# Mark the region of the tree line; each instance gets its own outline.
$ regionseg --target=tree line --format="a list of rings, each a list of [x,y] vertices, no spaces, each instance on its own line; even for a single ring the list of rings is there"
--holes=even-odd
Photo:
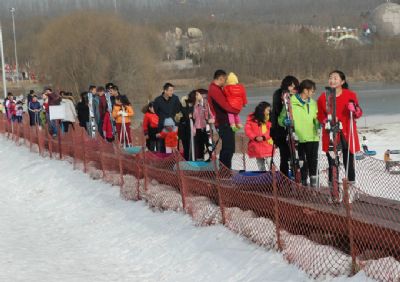
[[[86,10],[69,13],[56,17],[51,15],[21,18],[17,22],[17,41],[19,62],[20,66],[27,66],[44,77],[54,87],[72,91],[76,94],[87,88],[88,84],[102,84],[108,81],[114,81],[131,98],[144,102],[159,94],[159,88],[165,80],[175,78],[195,78],[203,81],[208,80],[216,68],[223,68],[237,72],[244,83],[279,79],[288,74],[293,74],[314,79],[324,79],[329,71],[335,68],[343,69],[353,80],[400,80],[400,38],[374,40],[371,45],[359,46],[349,46],[343,49],[334,49],[326,44],[322,36],[305,28],[294,30],[289,26],[250,19],[244,21],[239,17],[231,17],[222,21],[204,17],[189,11],[186,19],[180,19],[173,14],[174,7],[182,7],[174,5],[157,9],[155,5],[143,5],[138,11],[148,10],[149,14],[143,13],[143,17],[157,11],[162,17],[151,17],[146,20],[130,19],[108,11],[94,11]],[[176,26],[184,29],[193,26],[201,28],[205,35],[203,56],[200,66],[190,71],[173,72],[160,69],[160,63],[164,55],[164,47],[163,34]],[[6,61],[10,63],[14,61],[12,30],[10,21],[3,22]],[[227,0],[214,2],[222,7],[229,4]],[[248,2],[233,0],[231,5],[238,5]],[[264,1],[251,0],[252,5],[260,4]],[[270,6],[283,7],[272,2],[266,2]],[[202,5],[207,2],[198,1],[191,5]],[[363,0],[363,2],[376,4],[374,0]],[[282,0],[281,3],[295,3],[289,0]],[[72,3],[75,1],[59,1],[59,3]],[[337,3],[342,0],[328,0]],[[310,3],[314,0],[303,0]],[[296,12],[296,16],[302,15]]]

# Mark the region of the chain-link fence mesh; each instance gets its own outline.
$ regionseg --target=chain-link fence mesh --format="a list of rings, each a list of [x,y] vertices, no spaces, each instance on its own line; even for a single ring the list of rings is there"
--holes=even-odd
[[[145,140],[140,129],[131,129],[133,151],[122,149],[117,142],[108,143],[99,136],[91,139],[84,129],[77,126],[62,135],[52,136],[47,127],[31,126],[25,123],[12,123],[0,117],[0,131],[5,137],[19,145],[24,144],[42,156],[71,162],[74,168],[84,171],[92,177],[120,187],[121,197],[128,200],[145,200],[152,209],[184,211],[192,217],[196,225],[202,226],[221,223],[234,232],[267,249],[279,250],[288,262],[296,265],[314,278],[322,278],[356,274],[359,269],[378,281],[400,281],[400,172],[397,162],[388,163],[366,156],[356,161],[356,183],[347,183],[344,167],[340,166],[339,177],[340,200],[332,203],[330,189],[328,185],[328,164],[326,156],[321,154],[319,160],[320,188],[313,188],[294,183],[275,168],[280,162],[279,151],[274,151],[273,164],[267,163],[267,172],[258,171],[257,162],[247,156],[247,138],[239,133],[236,138],[236,151],[233,158],[233,170],[228,169],[214,159],[209,162],[185,162],[180,153],[164,154],[145,151]],[[216,156],[222,146],[218,143]]]

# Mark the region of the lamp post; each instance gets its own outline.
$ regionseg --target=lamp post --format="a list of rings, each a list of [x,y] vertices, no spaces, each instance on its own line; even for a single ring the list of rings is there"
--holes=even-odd
[[[0,52],[2,67],[2,79],[3,85],[4,99],[6,99],[7,95],[6,77],[5,66],[4,55],[3,46],[3,42],[2,31],[1,22],[0,25]]]
[[[15,8],[11,8],[10,10],[12,17],[13,24],[13,28],[14,46],[15,60],[15,64],[16,70],[15,68],[17,84],[19,84],[19,73],[18,60],[17,51],[16,38],[15,21],[15,13],[16,9]]]
[[[117,6],[117,0],[114,0],[114,8],[116,15],[118,11]]]

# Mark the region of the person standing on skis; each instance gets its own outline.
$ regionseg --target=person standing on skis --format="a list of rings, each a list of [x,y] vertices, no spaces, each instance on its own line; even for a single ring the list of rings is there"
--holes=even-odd
[[[287,118],[287,113],[285,108],[283,108],[278,120],[280,126],[284,127],[293,126],[295,133],[298,138],[298,151],[299,159],[303,164],[301,168],[301,177],[302,185],[307,186],[308,184],[308,176],[310,179],[310,187],[317,187],[318,146],[319,148],[319,136],[318,132],[319,128],[319,123],[317,119],[317,111],[318,113],[317,103],[312,98],[316,90],[316,86],[314,82],[310,80],[305,80],[300,83],[297,94],[291,96],[290,101],[292,108],[293,121]]]
[[[356,120],[361,117],[363,112],[359,104],[357,94],[349,89],[345,74],[342,71],[336,70],[329,73],[329,87],[336,89],[336,118],[338,122],[340,122],[342,127],[336,141],[340,144],[342,150],[343,164],[348,172],[347,176],[350,184],[355,184],[355,161],[354,154],[360,150],[360,146],[357,129]],[[329,165],[329,182],[331,186],[333,182],[333,168],[335,161],[329,153],[329,132],[323,129],[322,140],[322,147],[327,156]],[[328,115],[326,103],[326,94],[324,91],[318,99],[318,119],[322,126],[322,128],[326,128],[326,124],[328,120]],[[351,128],[353,129],[351,133]]]
[[[292,95],[296,94],[299,83],[298,79],[293,76],[287,76],[282,80],[280,88],[275,91],[273,95],[273,102],[271,114],[271,121],[272,125],[271,132],[271,136],[273,139],[275,145],[279,148],[280,154],[280,171],[285,175],[289,177],[289,167],[290,151],[287,139],[288,131],[278,123],[278,118],[284,107],[283,98],[283,93],[288,92]]]

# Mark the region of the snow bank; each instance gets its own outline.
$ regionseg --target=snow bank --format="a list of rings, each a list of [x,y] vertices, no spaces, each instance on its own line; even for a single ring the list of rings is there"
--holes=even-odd
[[[266,218],[260,217],[256,217],[253,211],[243,211],[239,208],[235,207],[233,208],[227,208],[225,209],[227,221],[227,227],[233,231],[237,233],[246,237],[255,243],[264,247],[268,249],[276,249],[276,233],[275,224],[270,220]]]
[[[192,215],[193,220],[195,221],[196,225],[201,226],[213,225],[222,223],[222,216],[221,212],[220,207],[212,202],[209,198],[202,196],[197,196],[193,197],[186,197],[186,204],[188,208],[188,212]]]
[[[121,178],[120,173],[112,172],[106,172],[104,179],[103,177],[104,182],[108,183],[114,186],[119,186],[121,183]]]
[[[154,182],[150,182],[148,185],[147,190],[144,190],[142,197],[146,200],[150,207],[155,208],[160,210],[183,211],[182,198],[180,193],[174,188],[166,185],[160,184],[153,184]]]
[[[286,259],[308,273],[311,277],[320,278],[328,278],[343,275],[351,275],[351,265],[352,261],[350,256],[330,246],[322,245],[316,243],[300,235],[293,235],[282,230],[281,234],[281,238],[283,246],[283,254]]]
[[[364,265],[363,270],[366,273],[371,277],[378,280],[382,280],[386,281],[395,282],[400,281],[400,264],[397,260],[392,257],[388,257],[375,260],[370,260],[361,263]]]
[[[139,200],[137,189],[137,180],[134,176],[128,175],[124,175],[123,178],[123,185],[120,190],[120,194],[123,199],[128,200]]]

